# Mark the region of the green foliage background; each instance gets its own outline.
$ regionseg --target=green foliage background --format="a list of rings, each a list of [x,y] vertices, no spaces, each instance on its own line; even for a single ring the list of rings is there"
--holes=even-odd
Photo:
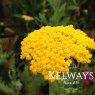
[[[9,19],[8,23],[6,19],[8,19],[7,16],[3,18],[3,12],[1,13],[0,20],[0,39],[2,42],[2,38],[11,34],[12,35],[17,36],[17,38],[12,49],[10,50],[3,50],[2,45],[1,43],[0,56],[0,95],[84,95],[94,95],[95,93],[95,84],[94,80],[92,85],[88,87],[84,87],[83,83],[81,83],[76,87],[67,87],[63,86],[62,82],[60,81],[53,83],[49,83],[43,79],[44,78],[40,75],[35,75],[31,74],[28,68],[28,64],[29,63],[24,60],[20,60],[20,43],[24,37],[26,37],[28,33],[34,31],[32,30],[38,29],[43,26],[49,25],[51,26],[66,25],[73,24],[75,28],[79,28],[87,32],[89,36],[95,38],[94,31],[95,33],[95,10],[95,1],[93,0],[5,0],[8,1],[8,6],[7,6],[10,19]],[[93,57],[91,63],[85,70],[93,71],[95,74],[95,52],[93,52]],[[22,18],[23,15],[27,15],[32,17],[33,19],[34,20],[26,21]],[[2,5],[3,0],[2,0],[1,4],[3,9],[3,3]],[[1,8],[0,11],[2,11]],[[5,11],[7,11],[6,10],[2,10]],[[11,46],[6,46],[9,47]]]

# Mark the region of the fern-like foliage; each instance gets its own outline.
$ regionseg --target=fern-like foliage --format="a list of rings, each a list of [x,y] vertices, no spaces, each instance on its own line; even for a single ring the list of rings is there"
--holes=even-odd
[[[0,95],[2,91],[4,94],[5,95],[20,95],[20,90],[22,86],[22,85],[19,79],[17,79],[17,77],[16,70],[17,70],[15,66],[16,65],[14,53],[13,52],[7,53],[9,52],[3,52],[3,50],[0,54]]]
[[[23,91],[24,95],[40,95],[39,93],[41,93],[40,90],[41,86],[45,84],[46,83],[41,75],[32,75],[29,71],[29,69],[27,65],[25,65],[25,68],[23,72],[21,72],[21,76],[20,77],[24,87],[23,89],[25,90],[23,90],[24,92]],[[45,93],[44,95],[46,95]],[[41,94],[42,95],[44,94]]]
[[[7,95],[14,95],[14,91],[9,85],[5,84],[3,80],[0,80],[0,91],[1,91]]]

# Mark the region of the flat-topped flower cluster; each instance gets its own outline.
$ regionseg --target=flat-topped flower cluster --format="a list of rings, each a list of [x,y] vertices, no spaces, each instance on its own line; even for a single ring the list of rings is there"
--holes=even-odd
[[[48,71],[64,72],[68,72],[70,64],[72,64],[74,58],[77,62],[85,64],[88,63],[90,63],[90,59],[92,58],[92,55],[89,50],[94,49],[95,51],[95,44],[94,40],[88,37],[84,32],[79,29],[74,29],[72,25],[68,25],[70,26],[58,26],[54,27],[48,26],[42,27],[41,29],[37,30],[35,30],[29,34],[28,35],[26,38],[25,37],[21,43],[21,59],[25,59],[30,61],[30,68],[31,72],[35,73],[41,73],[47,81],[48,79],[49,81]]]

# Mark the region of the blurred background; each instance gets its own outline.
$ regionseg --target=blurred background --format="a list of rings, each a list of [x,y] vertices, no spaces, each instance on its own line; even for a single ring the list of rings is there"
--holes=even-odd
[[[27,35],[29,33],[36,29],[39,29],[40,27],[48,25],[53,26],[63,25],[64,26],[72,24],[75,28],[79,28],[83,30],[90,37],[94,39],[95,39],[95,0],[0,0],[0,95],[84,95],[95,95],[95,80],[90,84],[85,86],[82,82],[79,87],[71,88],[64,88],[60,86],[62,85],[60,82],[51,84],[44,80],[42,76],[38,75],[36,76],[30,73],[28,69],[28,65],[26,61],[24,60],[20,60],[20,44],[21,42]],[[86,69],[94,72],[95,74],[95,52],[93,52],[93,57],[91,63]]]

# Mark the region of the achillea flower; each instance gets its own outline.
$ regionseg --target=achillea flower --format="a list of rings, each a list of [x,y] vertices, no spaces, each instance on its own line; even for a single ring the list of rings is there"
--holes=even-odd
[[[34,18],[30,16],[24,15],[21,17],[26,21],[34,20]]]
[[[92,54],[89,51],[89,49],[94,49],[95,51],[95,44],[94,40],[90,38],[82,31],[78,29],[74,29],[72,25],[68,25],[70,26],[58,26],[54,27],[48,26],[42,27],[41,29],[37,30],[35,30],[29,34],[28,35],[26,38],[25,37],[21,43],[21,59],[25,59],[30,61],[30,68],[31,72],[36,73],[41,73],[44,77],[45,79],[49,80],[48,75],[48,71],[66,72],[68,72],[70,64],[72,64],[73,60],[73,59],[78,60],[76,61],[84,64],[89,63],[91,58],[92,58]]]

